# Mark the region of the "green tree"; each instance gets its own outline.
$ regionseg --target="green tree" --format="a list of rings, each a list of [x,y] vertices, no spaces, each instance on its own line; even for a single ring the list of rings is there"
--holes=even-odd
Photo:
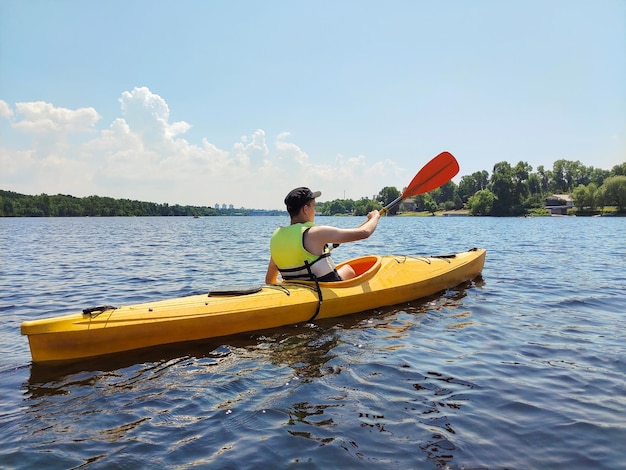
[[[535,195],[540,194],[544,191],[542,191],[542,186],[541,181],[537,173],[531,173],[528,177],[528,189],[530,194]]]
[[[435,213],[439,208],[439,206],[435,200],[431,197],[430,198],[430,194],[427,194],[427,196],[425,199],[424,205],[424,209],[434,215]]]
[[[554,162],[553,167],[552,180],[548,190],[558,193],[569,193],[576,187],[581,184],[586,185],[593,181],[599,183],[593,180],[594,174],[592,167],[588,168],[579,161],[572,161],[560,159]]]
[[[497,199],[494,193],[486,189],[479,191],[469,198],[468,205],[469,210],[472,215],[491,215],[492,213],[494,203]]]
[[[514,186],[513,195],[513,203],[514,205],[511,210],[513,214],[519,214],[524,212],[523,208],[524,204],[530,194],[529,185],[529,179],[532,168],[527,162],[520,161],[513,169],[513,173],[512,177]]]
[[[457,190],[457,192],[454,198],[453,204],[453,208],[458,210],[463,208],[463,202],[460,196]]]
[[[544,203],[544,193],[542,189],[542,181],[538,173],[530,173],[528,177],[528,188],[529,194],[527,198],[523,202],[523,207],[527,209],[534,208],[539,208],[543,207]]]
[[[380,210],[381,208],[380,204],[373,200],[367,198],[363,198],[355,202],[354,209],[354,215],[359,216],[364,216],[373,210]]]
[[[597,168],[589,167],[589,174],[590,182],[594,183],[598,188],[603,184],[605,179],[611,176],[611,172]]]
[[[552,172],[549,170],[545,170],[543,165],[539,165],[537,169],[537,173],[536,174],[539,180],[540,186],[540,193],[547,193],[549,189],[549,185],[552,178]]]
[[[550,182],[549,190],[556,193],[564,193],[568,191],[567,183],[565,177],[565,159],[561,159],[554,162],[553,165],[552,178]]]
[[[581,184],[576,187],[572,193],[572,197],[574,202],[574,205],[577,209],[577,211],[582,212],[587,204],[589,197],[589,192],[588,188],[584,185]]]
[[[587,185],[591,180],[587,168],[579,161],[566,161],[566,174],[565,176],[568,183],[568,190],[573,190],[577,185],[582,184]]]
[[[448,201],[454,201],[458,193],[458,186],[453,181],[449,181],[436,190],[438,191],[437,197],[435,197],[436,203],[443,204]]]
[[[339,199],[332,201],[329,207],[329,214],[326,215],[329,215],[344,214],[347,212],[345,204],[343,200],[337,200]]]
[[[616,205],[618,209],[618,212],[624,212],[626,205],[626,176],[620,175],[618,176],[612,176],[606,179],[602,187],[604,205]]]
[[[626,176],[626,162],[622,163],[614,166],[611,170],[609,175],[606,176]]]
[[[387,186],[382,189],[379,193],[376,199],[382,206],[386,206],[393,201],[397,199],[401,195],[400,191],[396,188]],[[398,206],[393,208],[387,213],[390,215],[395,215],[398,210]]]
[[[346,199],[348,200],[344,200],[344,202],[345,212],[353,214],[355,209],[355,202],[351,199]]]
[[[592,182],[587,185],[587,205],[592,212],[596,210],[598,206],[599,202],[599,193],[597,185]]]
[[[507,216],[512,215],[512,207],[514,206],[513,193],[514,189],[513,184],[513,170],[511,166],[508,162],[503,161],[495,165],[492,174],[489,189],[495,196],[492,209],[491,214],[495,216]]]
[[[425,196],[423,193],[412,198],[416,205],[416,211],[421,212],[421,211],[425,211],[425,206],[424,204]]]
[[[605,204],[604,201],[605,198],[604,191],[605,188],[603,184],[602,186],[598,188],[597,195],[596,194],[597,200],[597,204],[601,210],[602,211],[604,211]]]
[[[483,170],[484,171],[475,172],[468,176],[464,176],[462,177],[458,186],[458,193],[463,203],[466,203],[470,197],[479,191],[487,188],[489,181],[489,175],[487,171]]]

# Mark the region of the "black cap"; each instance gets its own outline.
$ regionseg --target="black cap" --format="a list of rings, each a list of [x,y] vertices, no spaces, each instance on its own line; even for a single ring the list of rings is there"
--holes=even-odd
[[[289,192],[284,201],[284,202],[287,207],[288,211],[293,210],[298,210],[310,201],[322,195],[320,191],[312,192],[309,188],[305,187],[299,187]]]

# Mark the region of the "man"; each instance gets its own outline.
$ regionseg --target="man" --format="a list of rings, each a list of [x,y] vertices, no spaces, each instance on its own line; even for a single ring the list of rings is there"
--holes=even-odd
[[[351,266],[345,265],[337,269],[330,255],[329,244],[340,244],[365,239],[373,234],[377,226],[380,214],[375,210],[367,214],[368,220],[357,228],[344,229],[327,226],[318,226],[314,224],[316,199],[322,194],[318,191],[314,192],[305,187],[299,187],[291,191],[284,200],[291,220],[290,226],[278,228],[271,237],[270,246],[270,259],[266,276],[266,284],[273,284],[277,282],[279,272],[284,280],[317,280],[321,282],[337,281],[350,279],[357,276]]]

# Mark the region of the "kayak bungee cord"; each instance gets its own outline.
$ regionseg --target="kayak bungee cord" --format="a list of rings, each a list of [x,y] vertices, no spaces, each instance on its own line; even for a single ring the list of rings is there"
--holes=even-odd
[[[118,309],[118,307],[107,305],[103,305],[105,306],[100,306],[83,309],[82,313],[84,314],[82,315],[88,315],[92,319],[96,317],[105,311]]]
[[[319,282],[318,277],[312,272],[311,265],[308,261],[305,260],[305,265],[310,276],[314,280],[316,289],[318,296],[318,301],[316,310],[314,314],[307,322],[312,322],[316,318],[320,311],[323,300],[323,296]]]
[[[316,310],[314,314],[307,322],[311,322],[316,318],[320,311],[323,300],[322,292],[317,277],[314,278],[315,282],[316,290],[318,294],[318,301]]]
[[[315,285],[315,289],[310,285],[293,281],[288,281],[288,285],[294,286],[298,286],[307,288],[316,292],[318,296],[318,301],[316,310],[314,314],[307,322],[312,322],[318,315],[321,309],[323,298],[321,287],[317,278],[314,278]],[[279,284],[272,284],[264,286],[268,288],[272,288],[283,291],[287,296],[291,295],[291,293],[287,287],[283,285]]]

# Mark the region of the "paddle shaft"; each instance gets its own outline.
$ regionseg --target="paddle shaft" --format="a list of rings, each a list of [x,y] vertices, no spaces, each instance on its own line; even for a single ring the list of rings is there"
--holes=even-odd
[[[386,213],[404,200],[403,196],[401,195],[381,209],[380,208],[379,212],[381,216],[386,214]]]

